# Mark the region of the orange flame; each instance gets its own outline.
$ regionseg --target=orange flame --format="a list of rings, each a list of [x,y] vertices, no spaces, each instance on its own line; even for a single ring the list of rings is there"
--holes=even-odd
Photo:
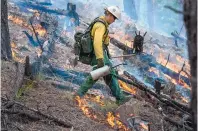
[[[141,122],[140,125],[143,129],[148,130],[148,125],[144,124],[146,123]]]
[[[177,83],[177,81],[169,76],[169,75],[164,74],[164,76],[174,84],[176,85]]]
[[[108,112],[107,115],[107,121],[111,127],[115,128],[117,125],[117,128],[121,130],[126,131],[128,130],[124,124],[119,120],[119,114],[115,116],[114,116],[112,112]]]
[[[11,48],[17,48],[17,47],[16,43],[12,42],[11,43]]]
[[[8,17],[9,20],[18,25],[29,29],[29,30],[33,31],[32,27],[29,25],[27,23],[23,18],[18,17],[10,15]],[[47,32],[46,29],[45,29],[40,25],[38,24],[34,26],[35,30],[39,35],[43,37],[43,35],[44,37]]]
[[[45,36],[45,35],[47,32],[41,25],[37,24],[38,25],[34,26],[36,32],[41,36]]]
[[[183,65],[184,61],[189,61],[187,60],[186,60],[180,56],[178,55],[176,55],[176,58],[177,62],[181,63],[179,64],[172,63],[169,61],[166,66],[166,67],[171,70],[177,73],[179,73],[179,72],[181,69],[182,68],[181,65]],[[166,62],[167,62],[167,58],[161,53],[160,53],[158,58],[157,56],[157,62],[160,63],[165,66]],[[185,65],[185,70],[186,70],[188,74],[190,74],[189,71],[190,73],[190,68],[189,63],[186,62]],[[183,76],[188,77],[185,73],[181,72],[182,77]]]
[[[118,80],[120,87],[126,91],[131,93],[132,94],[136,94],[136,89],[134,88],[129,87],[127,84],[119,80]]]
[[[176,80],[165,74],[163,75],[174,84],[177,85],[178,84],[184,87],[185,88],[192,90],[190,89],[192,88],[181,79],[179,79],[179,81]]]
[[[80,109],[82,110],[83,114],[84,114],[89,118],[96,120],[97,120],[97,116],[88,105],[88,104],[85,98],[92,98],[90,99],[100,103],[101,99],[100,96],[93,97],[95,98],[86,95],[84,99],[83,97],[82,99],[78,96],[75,97],[75,99],[77,102]],[[120,129],[121,130],[126,131],[128,130],[124,124],[119,120],[120,116],[121,115],[117,114],[114,116],[112,112],[108,112],[107,115],[107,116],[106,120],[109,125],[114,128]]]
[[[16,24],[21,25],[19,26],[24,26],[25,22],[23,21],[25,20],[19,17],[17,17],[10,15],[8,17],[9,20]]]
[[[183,86],[183,87],[191,90],[191,87],[187,84],[180,78],[179,80],[179,84]]]
[[[161,76],[159,74],[159,70],[153,67],[150,67],[149,70],[149,72],[154,72],[157,76]]]
[[[181,96],[181,98],[182,102],[187,103],[189,103],[189,100],[186,98]]]
[[[12,56],[13,60],[18,61],[16,62],[24,63],[25,61],[25,59],[23,59],[17,56],[17,47],[16,43],[12,42],[11,41],[11,46]]]
[[[103,101],[101,100],[101,96],[98,95],[93,97],[94,96],[90,96],[86,95],[85,98],[88,99],[89,99],[97,103],[101,106],[104,106],[105,105]]]
[[[85,115],[90,118],[95,119],[98,117],[93,113],[92,112],[90,108],[89,109],[88,104],[85,99],[82,99],[78,96],[76,96],[75,100],[77,101],[78,105]]]
[[[38,10],[34,10],[29,8],[27,8],[27,10],[34,13],[38,13]]]
[[[42,50],[39,48],[37,48],[36,51],[38,57],[40,57],[42,54]]]

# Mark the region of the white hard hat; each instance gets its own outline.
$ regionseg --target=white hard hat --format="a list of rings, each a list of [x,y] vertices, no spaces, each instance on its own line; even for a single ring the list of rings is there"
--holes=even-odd
[[[120,19],[121,15],[121,13],[120,9],[116,6],[110,6],[105,9],[106,10],[110,12],[110,13],[114,15],[117,19]]]

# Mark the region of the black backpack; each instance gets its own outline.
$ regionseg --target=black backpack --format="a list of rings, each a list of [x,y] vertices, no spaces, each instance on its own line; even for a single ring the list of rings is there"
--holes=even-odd
[[[107,34],[106,35],[108,34],[108,30],[106,26],[105,21],[104,21],[98,17],[89,25],[89,26],[85,31],[84,33],[78,32],[74,35],[75,42],[74,47],[74,49],[75,55],[79,56],[79,61],[83,62],[82,63],[90,65],[93,57],[94,52],[93,45],[93,39],[91,35],[91,32],[93,27],[96,22],[100,22],[104,24],[106,28],[105,34],[103,35]],[[104,41],[106,39],[105,37]]]
[[[143,48],[144,38],[147,32],[146,31],[142,37],[140,34],[140,30],[138,35],[135,30],[136,37],[135,35],[133,47],[133,53],[139,53],[143,52]]]

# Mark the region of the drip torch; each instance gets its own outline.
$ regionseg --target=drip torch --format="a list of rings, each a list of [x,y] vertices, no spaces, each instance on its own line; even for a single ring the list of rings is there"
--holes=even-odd
[[[99,78],[107,75],[110,74],[111,70],[112,69],[121,65],[128,65],[126,63],[123,63],[119,64],[115,66],[111,67],[111,66],[106,65],[102,67],[90,72],[90,74],[93,80],[95,80],[99,79]]]

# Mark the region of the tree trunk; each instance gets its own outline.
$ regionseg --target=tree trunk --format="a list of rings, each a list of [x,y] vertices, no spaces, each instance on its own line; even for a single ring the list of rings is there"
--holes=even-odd
[[[8,22],[7,4],[7,0],[1,0],[1,59],[9,60],[12,59],[12,55],[10,43],[9,31]]]
[[[194,131],[197,131],[197,1],[195,0],[184,0],[184,20],[186,28],[188,41],[187,40],[188,47],[189,57],[191,69],[191,73],[192,79],[191,77],[192,90],[192,94],[191,105],[193,120],[193,127]]]

